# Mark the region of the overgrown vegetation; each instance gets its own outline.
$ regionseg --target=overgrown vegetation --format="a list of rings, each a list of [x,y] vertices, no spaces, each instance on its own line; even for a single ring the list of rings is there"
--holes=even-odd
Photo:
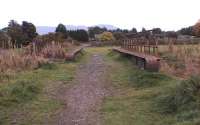
[[[128,59],[117,54],[111,53],[106,57],[110,66],[112,73],[111,75],[112,83],[115,87],[114,91],[115,94],[110,97],[106,98],[102,110],[104,122],[105,125],[128,125],[132,124],[137,125],[196,125],[200,124],[200,120],[199,111],[200,111],[199,104],[199,85],[200,81],[199,76],[192,77],[187,80],[178,80],[159,73],[154,73],[143,71],[138,70]]]
[[[161,61],[161,70],[162,72],[177,76],[179,77],[188,78],[188,76],[195,75],[199,74],[200,65],[199,61],[200,62],[199,58],[200,56],[199,54],[200,50],[200,46],[198,45],[166,45],[162,46],[159,46],[159,52],[160,56],[165,60]]]
[[[167,113],[183,113],[183,114],[188,112],[187,116],[192,118],[193,116],[190,115],[194,115],[198,116],[197,111],[198,113],[200,109],[199,104],[200,100],[199,96],[200,88],[200,80],[199,76],[193,76],[187,80],[185,80],[176,85],[175,87],[171,87],[164,93],[158,99],[158,104],[162,112]],[[193,112],[195,114],[189,114]]]
[[[74,39],[81,42],[88,42],[89,38],[88,33],[84,30],[75,30],[73,31],[68,31],[69,36]]]
[[[47,60],[41,57],[35,55],[27,54],[26,53],[24,50],[14,50],[10,49],[12,50],[2,50],[0,53],[1,53],[0,60],[0,69],[1,73],[0,75],[0,79],[4,79],[4,77],[8,76],[9,78],[9,74],[12,74],[13,72],[17,72],[25,70],[29,70],[38,68],[39,66],[40,65],[47,62]]]
[[[51,123],[55,114],[58,109],[62,108],[63,105],[61,100],[59,100],[59,92],[65,87],[69,85],[69,83],[73,78],[78,62],[70,63],[59,62],[57,63],[49,63],[40,65],[39,69],[30,71],[20,72],[11,79],[0,84],[0,124],[9,125],[14,123],[15,125],[40,124]]]

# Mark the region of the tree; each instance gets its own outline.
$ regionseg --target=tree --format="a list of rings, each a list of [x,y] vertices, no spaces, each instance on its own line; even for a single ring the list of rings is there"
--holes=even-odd
[[[69,36],[74,39],[78,41],[85,42],[87,42],[89,39],[88,33],[84,30],[76,30],[74,31],[67,31],[69,32]]]
[[[20,47],[22,45],[27,45],[30,41],[31,43],[33,39],[38,35],[36,31],[36,27],[33,24],[26,21],[24,21],[23,20],[22,25],[18,24],[15,20],[11,20],[8,25],[8,26],[2,29],[2,30],[5,34],[9,36],[10,40],[8,41],[11,41],[12,45],[14,45],[18,47]]]
[[[166,36],[172,38],[177,38],[178,36],[178,34],[174,31],[169,31],[165,33]]]
[[[34,39],[37,40],[46,42],[50,42],[54,41],[59,42],[63,42],[66,40],[64,39],[63,38],[63,34],[62,33],[58,33],[52,32],[54,33],[49,33],[44,35],[38,36]]]
[[[136,28],[132,28],[131,32],[133,33],[137,33],[137,29]]]
[[[21,25],[16,22],[17,21],[11,20],[9,23],[8,28],[7,26],[6,30],[8,34],[11,38],[12,43],[19,47],[21,47],[19,46],[27,43],[25,42],[27,37],[26,35],[28,34],[24,34],[22,29]]]
[[[111,41],[115,40],[115,39],[112,33],[110,32],[102,32],[104,33],[100,34],[99,39],[102,41]]]
[[[178,31],[179,34],[184,35],[192,35],[190,36],[194,35],[193,28],[193,26],[189,26],[191,27],[182,28],[182,29]]]
[[[118,29],[117,27],[116,32],[122,32],[123,30],[119,28]]]
[[[66,25],[60,24],[59,24],[56,29],[55,32],[58,33],[62,33],[63,35],[63,37],[64,39],[68,37],[67,30],[65,26]]]
[[[95,38],[95,35],[100,34],[108,30],[104,27],[105,28],[101,28],[97,26],[93,27],[89,27],[88,32],[89,30],[89,37],[91,38]]]
[[[153,28],[152,31],[153,34],[162,34],[162,30],[159,28]]]
[[[0,30],[0,47],[3,48],[9,48],[10,46],[10,37],[7,35],[8,34]]]
[[[115,39],[118,40],[122,40],[126,38],[126,37],[123,33],[119,32],[114,32],[113,34]]]
[[[9,36],[4,32],[0,30],[0,42],[3,41],[8,41],[9,40]]]
[[[122,30],[123,33],[128,33],[130,31],[127,29]]]
[[[146,30],[145,28],[142,28],[142,31],[143,33],[147,31]]]
[[[22,30],[25,35],[26,33],[26,41],[31,41],[38,35],[36,31],[36,28],[33,24],[26,21],[23,21],[22,24]]]
[[[200,37],[200,21],[198,22],[194,25],[193,29],[195,36],[196,36]]]

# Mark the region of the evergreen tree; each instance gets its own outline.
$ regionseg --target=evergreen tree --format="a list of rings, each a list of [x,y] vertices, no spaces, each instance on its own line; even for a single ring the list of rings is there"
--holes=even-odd
[[[8,34],[11,38],[12,43],[18,46],[19,47],[21,45],[27,43],[25,42],[27,37],[25,33],[24,35],[21,25],[16,22],[17,21],[11,20],[9,23],[8,27],[6,29]]]
[[[88,33],[84,30],[76,30],[74,31],[69,31],[69,36],[78,41],[85,42],[87,42],[89,39]]]
[[[66,39],[68,37],[67,30],[65,26],[66,25],[60,24],[59,24],[56,29],[55,32],[58,33],[62,33],[63,34],[63,38]]]
[[[136,28],[132,28],[131,32],[133,33],[137,33],[137,29]]]
[[[31,41],[38,35],[36,31],[36,28],[33,24],[26,21],[23,21],[22,24],[22,29],[24,34],[26,34],[26,41]]]

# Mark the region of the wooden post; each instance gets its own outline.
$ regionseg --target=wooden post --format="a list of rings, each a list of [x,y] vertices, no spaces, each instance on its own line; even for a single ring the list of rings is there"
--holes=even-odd
[[[34,56],[36,53],[36,49],[35,42],[33,42],[33,52]]]

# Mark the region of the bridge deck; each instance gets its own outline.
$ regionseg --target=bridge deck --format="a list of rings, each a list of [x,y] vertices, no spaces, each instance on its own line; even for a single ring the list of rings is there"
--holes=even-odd
[[[69,53],[66,53],[65,58],[67,61],[71,61],[75,60],[75,56],[82,51],[85,46],[82,46],[75,49],[75,50]]]
[[[144,53],[142,53],[130,51],[129,50],[118,47],[114,47],[113,50],[114,51],[115,51],[125,54],[132,56],[136,59],[136,63],[139,67],[140,68],[145,69],[151,71],[159,71],[160,63],[160,58],[156,57],[157,56],[148,55]]]

